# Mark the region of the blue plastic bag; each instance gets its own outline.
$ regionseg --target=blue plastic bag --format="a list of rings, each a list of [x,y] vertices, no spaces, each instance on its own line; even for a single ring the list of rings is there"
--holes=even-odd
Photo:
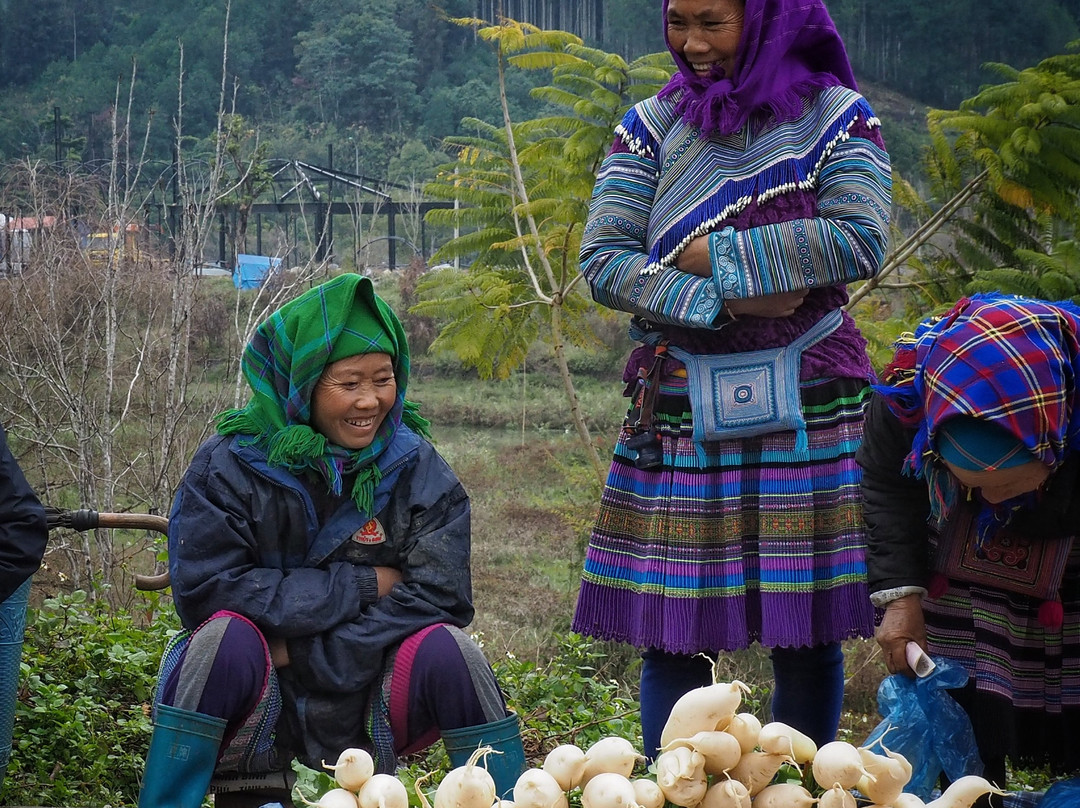
[[[1074,808],[1080,804],[1080,778],[1072,778],[1054,784],[1047,790],[1039,804],[1039,808]]]
[[[863,745],[883,755],[882,742],[891,751],[902,754],[912,766],[912,777],[904,790],[928,801],[942,771],[951,781],[970,774],[981,775],[983,770],[970,720],[958,703],[944,691],[964,687],[969,676],[961,666],[942,657],[931,657],[936,667],[928,676],[916,679],[898,673],[883,679],[878,691],[878,708],[884,720],[872,731]]]

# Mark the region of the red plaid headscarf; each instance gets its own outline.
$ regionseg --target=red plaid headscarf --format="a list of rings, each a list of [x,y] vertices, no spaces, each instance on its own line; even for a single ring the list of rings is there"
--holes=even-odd
[[[896,354],[883,375],[887,384],[875,387],[903,423],[918,430],[904,465],[904,473],[925,478],[929,484],[932,512],[938,519],[947,514],[956,502],[958,483],[932,459],[936,456],[939,426],[952,417],[969,416],[997,425],[1019,440],[1034,456],[1054,470],[1070,452],[1080,447],[1080,340],[1080,308],[1068,301],[1054,303],[994,293],[962,298],[945,316],[926,318],[914,332],[898,340]],[[1033,492],[996,505],[985,504],[980,510],[976,527],[980,544],[1010,520],[1012,512],[1037,496]]]
[[[907,424],[919,429],[905,468],[919,474],[929,456],[937,453],[937,432],[942,422],[962,414],[997,424],[1021,441],[1029,451],[1050,468],[1058,467],[1067,453],[1080,446],[1080,338],[1080,308],[1070,302],[1050,302],[999,294],[982,294],[960,300],[945,316],[926,319],[913,334],[902,340],[885,376],[890,385],[879,387],[894,412]]]

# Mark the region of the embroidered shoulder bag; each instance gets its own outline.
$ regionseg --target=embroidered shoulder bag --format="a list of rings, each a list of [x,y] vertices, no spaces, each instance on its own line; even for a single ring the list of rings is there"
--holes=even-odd
[[[806,426],[802,411],[799,383],[802,351],[834,332],[842,322],[842,312],[835,309],[789,345],[779,348],[737,353],[695,355],[670,345],[666,347],[670,355],[682,362],[686,369],[694,427],[693,438],[698,443],[755,436],[780,431],[797,432],[796,449],[802,451],[807,448]]]

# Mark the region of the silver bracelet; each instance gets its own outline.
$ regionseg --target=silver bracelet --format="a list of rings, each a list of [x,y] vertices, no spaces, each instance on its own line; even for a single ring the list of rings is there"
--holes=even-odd
[[[870,600],[873,606],[877,608],[884,608],[890,603],[901,598],[911,595],[918,595],[924,598],[927,594],[927,589],[919,586],[900,586],[874,592],[870,594]]]

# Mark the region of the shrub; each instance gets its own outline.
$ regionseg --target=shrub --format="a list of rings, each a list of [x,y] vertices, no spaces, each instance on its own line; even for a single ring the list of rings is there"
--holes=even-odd
[[[638,705],[623,681],[622,663],[610,655],[607,645],[575,634],[565,634],[553,639],[557,644],[556,652],[546,655],[542,662],[523,659],[511,654],[495,660],[492,665],[509,705],[521,717],[522,735],[528,765],[541,766],[548,751],[561,743],[573,743],[585,749],[601,738],[610,735],[625,737],[639,750],[641,746]],[[436,745],[404,762],[396,775],[408,788],[411,805],[420,806],[414,787],[416,781],[422,779],[424,792],[433,791],[451,766],[442,743]],[[325,772],[316,772],[293,762],[302,793],[311,801],[335,785]],[[424,776],[433,773],[430,781]]]
[[[160,655],[169,634],[176,626],[170,609],[149,629],[138,624],[131,614],[113,611],[104,599],[91,600],[84,591],[45,600],[39,608],[29,610],[23,650],[12,754],[4,783],[5,805],[17,794],[18,805],[135,805],[151,730],[150,708]]]
[[[558,744],[573,743],[584,749],[603,737],[614,734],[631,741],[636,748],[641,749],[639,707],[626,682],[626,670],[610,656],[605,644],[572,633],[559,637],[556,652],[540,662],[521,659],[511,654],[494,662],[493,667],[510,705],[521,717],[528,755],[540,764],[544,755]]]

